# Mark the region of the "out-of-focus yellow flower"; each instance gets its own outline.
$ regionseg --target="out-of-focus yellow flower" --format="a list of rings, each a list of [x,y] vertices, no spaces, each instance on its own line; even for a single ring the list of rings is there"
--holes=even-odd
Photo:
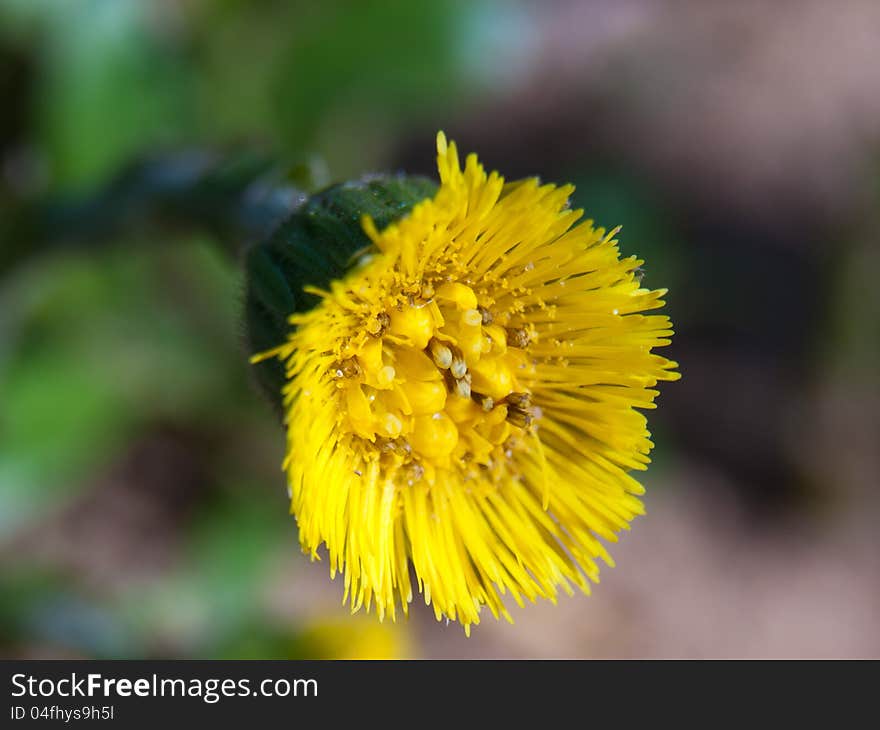
[[[341,572],[354,610],[375,604],[379,619],[407,611],[415,585],[438,617],[459,621],[468,632],[486,606],[493,615],[511,619],[501,596],[509,593],[517,604],[589,587],[599,576],[598,560],[614,565],[604,546],[642,510],[642,487],[628,472],[646,468],[652,444],[641,409],[653,408],[657,381],[677,379],[676,364],[650,351],[669,342],[671,324],[667,316],[642,313],[662,307],[665,291],[641,289],[637,258],[620,258],[614,234],[578,221],[583,212],[567,208],[573,186],[541,185],[536,178],[507,183],[498,173],[487,174],[472,154],[461,167],[456,149],[440,133],[437,142],[440,189],[403,218],[380,231],[368,217],[362,223],[372,243],[346,275],[331,282],[314,308],[291,316],[288,341],[254,359],[280,358],[287,366],[284,398],[288,445],[285,467],[303,549],[316,558],[322,542],[329,553],[331,575]]]
[[[349,660],[383,660],[408,658],[410,654],[409,638],[400,630],[404,627],[365,621],[353,621],[325,620],[309,624],[302,633],[299,640],[310,658]]]

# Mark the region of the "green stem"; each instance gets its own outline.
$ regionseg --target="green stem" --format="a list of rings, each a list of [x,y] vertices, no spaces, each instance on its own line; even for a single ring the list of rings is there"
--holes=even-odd
[[[92,248],[112,242],[132,231],[153,234],[161,238],[173,233],[201,231],[209,232],[234,256],[246,245],[263,239],[285,218],[305,201],[306,196],[286,180],[279,167],[266,157],[248,153],[225,157],[199,152],[187,152],[171,156],[158,157],[131,164],[105,187],[84,196],[52,199],[21,206],[4,214],[0,230],[0,276],[36,255],[55,249]]]

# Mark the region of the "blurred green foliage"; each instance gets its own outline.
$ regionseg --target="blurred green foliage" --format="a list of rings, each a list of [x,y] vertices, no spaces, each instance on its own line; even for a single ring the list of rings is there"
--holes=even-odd
[[[55,0],[5,0],[0,6],[0,17],[7,32],[6,40],[40,52],[34,60],[39,79],[32,115],[35,140],[50,167],[52,183],[61,187],[93,183],[142,150],[191,138],[194,132],[194,111],[190,96],[192,70],[183,60],[183,51],[150,15],[164,4],[126,0],[72,0],[66,3]]]
[[[293,157],[316,153],[328,161],[337,178],[358,174],[379,162],[395,132],[418,120],[441,120],[468,89],[463,54],[455,39],[474,20],[480,3],[353,0],[331,3],[202,1],[185,3],[130,0],[5,0],[0,5],[1,39],[34,53],[39,81],[33,111],[33,140],[49,166],[52,184],[62,187],[94,183],[140,152],[168,145],[226,143],[238,139],[260,140]]]
[[[191,245],[175,251],[150,252],[147,243],[132,241],[133,252],[115,248],[94,257],[62,257],[21,272],[2,295],[11,302],[6,310],[5,354],[0,382],[0,399],[3,403],[0,466],[5,488],[0,493],[0,532],[28,511],[35,510],[106,460],[135,437],[137,430],[155,422],[217,418],[248,399],[243,375],[233,368],[205,367],[205,363],[226,360],[237,345],[239,281],[231,265],[218,263],[219,254],[208,245]]]

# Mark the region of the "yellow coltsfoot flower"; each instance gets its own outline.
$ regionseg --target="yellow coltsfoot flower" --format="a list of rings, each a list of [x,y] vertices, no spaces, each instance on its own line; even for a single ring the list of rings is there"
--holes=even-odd
[[[498,173],[487,174],[472,154],[461,167],[455,145],[437,136],[440,185],[433,197],[399,206],[408,213],[382,228],[366,215],[361,222],[370,242],[341,275],[328,277],[324,289],[305,288],[315,305],[290,316],[286,341],[255,356],[255,363],[275,359],[284,364],[283,410],[288,440],[285,467],[303,549],[315,558],[325,544],[332,576],[341,571],[353,611],[374,604],[380,618],[407,612],[416,586],[438,617],[459,621],[468,632],[486,606],[495,617],[511,618],[502,596],[509,594],[516,603],[584,590],[599,577],[598,560],[614,565],[604,546],[642,510],[642,487],[628,472],[646,468],[652,444],[641,409],[652,408],[658,380],[677,380],[676,364],[650,351],[670,342],[671,324],[667,316],[642,313],[662,307],[665,290],[643,290],[636,272],[642,261],[619,256],[614,234],[578,221],[583,212],[567,208],[573,186],[541,185],[536,178],[507,183]]]

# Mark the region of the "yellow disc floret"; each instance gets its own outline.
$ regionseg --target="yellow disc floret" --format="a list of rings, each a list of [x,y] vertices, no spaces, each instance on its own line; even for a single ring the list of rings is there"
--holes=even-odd
[[[422,278],[417,293],[387,292],[382,310],[363,314],[363,321],[339,341],[336,384],[345,407],[341,430],[359,435],[366,443],[358,444],[366,459],[380,459],[383,473],[392,475],[403,468],[409,479],[414,474],[434,476],[455,469],[461,478],[476,478],[478,471],[499,468],[505,463],[504,451],[507,440],[520,438],[532,417],[520,379],[529,375],[531,369],[526,349],[509,345],[505,328],[495,322],[490,309],[480,305],[473,287],[439,277]]]

